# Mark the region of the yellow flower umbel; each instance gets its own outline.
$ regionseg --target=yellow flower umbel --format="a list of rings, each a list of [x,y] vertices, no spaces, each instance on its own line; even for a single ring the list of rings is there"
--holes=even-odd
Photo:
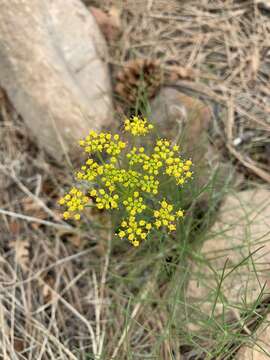
[[[113,136],[109,133],[104,133],[102,132],[99,134],[91,129],[88,136],[83,140],[79,141],[79,145],[83,147],[85,152],[89,154],[97,153],[97,152],[101,153],[104,152],[110,155],[116,156],[119,155],[126,145],[123,141],[119,140],[120,138],[118,134],[116,134]]]
[[[119,238],[124,238],[126,237],[135,247],[139,246],[140,242],[141,241],[146,239],[153,225],[149,222],[148,224],[145,220],[136,221],[136,220],[135,216],[131,216],[125,220],[121,222],[121,229],[118,234]]]
[[[135,116],[131,119],[126,119],[124,125],[124,130],[127,132],[129,132],[134,136],[146,135],[152,128],[153,130],[153,126],[152,124],[148,124],[146,119],[145,118],[143,119],[139,117]]]
[[[180,157],[178,145],[174,145],[166,139],[158,139],[150,151],[144,147],[133,146],[124,152],[128,144],[120,139],[119,134],[101,133],[90,131],[87,137],[78,143],[89,157],[76,174],[76,179],[81,183],[80,188],[86,191],[74,188],[58,202],[67,208],[63,215],[64,219],[80,219],[80,214],[92,198],[94,206],[101,210],[120,211],[124,214],[119,220],[117,236],[121,239],[127,239],[136,247],[154,231],[166,231],[171,232],[176,230],[177,221],[183,217],[183,211],[168,201],[165,194],[161,192],[161,181],[167,177],[167,181],[173,181],[176,187],[183,185],[192,175],[191,168],[192,164],[191,160],[184,160]],[[125,119],[124,130],[134,136],[145,136],[153,127],[146,119],[135,116],[131,119]]]
[[[102,209],[117,209],[118,207],[118,202],[119,196],[116,194],[113,195],[106,193],[106,191],[102,188],[97,191],[98,190],[93,189],[90,191],[90,195],[95,198],[97,208],[101,210]]]
[[[75,187],[71,189],[69,193],[59,200],[59,204],[61,205],[65,205],[67,208],[67,212],[66,210],[63,214],[63,219],[68,219],[72,218],[76,220],[80,220],[80,212],[83,211],[86,205],[89,201],[89,198],[82,193],[82,192]]]
[[[179,210],[175,213],[173,211],[174,208],[172,204],[169,204],[165,199],[160,203],[161,205],[160,209],[154,211],[154,216],[156,220],[154,224],[158,230],[161,226],[162,226],[166,227],[169,231],[173,231],[177,229],[175,223],[176,219],[183,217],[183,211]]]

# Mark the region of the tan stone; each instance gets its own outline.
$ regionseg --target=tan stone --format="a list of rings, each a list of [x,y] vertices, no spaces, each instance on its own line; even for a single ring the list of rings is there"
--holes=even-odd
[[[208,138],[208,129],[211,123],[212,115],[210,107],[194,96],[187,95],[172,87],[163,87],[151,104],[151,120],[156,126],[158,131],[161,135],[179,143],[184,157],[191,158],[194,164],[194,175],[196,186],[200,189],[208,183],[216,169],[218,170],[213,186],[218,193],[230,177],[231,171],[230,165],[221,161],[220,153],[213,147]],[[209,192],[205,192],[200,198],[201,203],[208,203]]]
[[[192,264],[191,276],[186,294],[187,300],[200,309],[206,316],[210,316],[217,293],[217,289],[224,270],[225,278],[221,285],[220,292],[214,314],[221,315],[224,309],[228,319],[237,316],[235,308],[244,302],[250,304],[258,298],[264,285],[266,286],[265,291],[269,292],[270,276],[270,191],[265,189],[256,189],[248,190],[228,195],[221,208],[216,222],[208,234],[208,239],[204,243],[198,255],[202,260]]]
[[[189,138],[193,143],[194,136],[197,140],[208,129],[211,119],[211,110],[205,103],[195,97],[189,96],[171,87],[163,87],[151,104],[151,118],[158,126],[160,132],[173,139],[185,129],[186,137]]]
[[[235,357],[236,360],[269,360],[270,356],[270,330],[269,325],[270,319],[270,315],[268,315],[265,319],[263,323],[258,329],[253,337],[254,339],[254,344],[253,346],[243,345],[238,352]]]
[[[106,45],[102,35],[92,15],[80,0],[54,0],[37,1],[27,0],[3,0],[0,16],[0,85],[6,92],[15,109],[23,118],[31,133],[37,140],[40,146],[55,158],[61,160],[64,153],[74,154],[74,146],[77,140],[85,135],[90,128],[99,129],[103,126],[108,126],[111,120],[112,106],[108,70],[104,60],[106,56]]]

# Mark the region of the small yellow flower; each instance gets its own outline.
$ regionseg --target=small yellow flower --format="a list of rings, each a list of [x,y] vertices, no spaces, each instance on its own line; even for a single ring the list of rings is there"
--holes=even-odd
[[[145,228],[148,230],[150,230],[152,227],[151,223],[147,223],[149,224],[146,224]]]
[[[71,195],[74,195],[78,193],[78,190],[76,188],[72,188],[70,192]]]
[[[70,218],[70,216],[69,211],[68,213],[67,211],[63,213],[63,217],[65,220]]]
[[[156,227],[159,228],[162,224],[160,220],[157,220],[155,223]]]
[[[164,199],[161,203],[162,208],[167,208],[168,206],[167,202],[166,202]]]
[[[174,224],[170,224],[168,227],[169,231],[173,231],[176,230],[176,226]]]
[[[111,207],[112,209],[116,209],[118,207],[117,202],[113,201],[111,201]]]
[[[184,216],[184,215],[183,211],[180,210],[176,212],[176,216],[180,218]]]
[[[133,241],[135,237],[134,234],[131,233],[128,237],[128,240],[132,241],[132,239]]]
[[[90,192],[90,196],[95,197],[97,195],[97,191],[94,189],[93,188]]]
[[[120,238],[126,237],[125,236],[125,232],[124,231],[120,231],[118,235]]]

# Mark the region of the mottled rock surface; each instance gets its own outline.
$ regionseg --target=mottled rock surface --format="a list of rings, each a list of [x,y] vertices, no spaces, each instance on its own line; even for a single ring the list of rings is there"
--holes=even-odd
[[[235,359],[240,360],[269,360],[270,354],[270,329],[269,325],[270,319],[270,315],[267,315],[263,324],[258,328],[253,336],[254,343],[249,345],[243,345],[240,349],[238,353],[236,354]]]
[[[106,56],[106,45],[103,37],[92,15],[80,0],[71,0],[67,2],[63,0],[50,0],[34,2],[30,0],[5,0],[1,6],[0,25],[0,85],[6,92],[17,112],[21,115],[32,134],[42,148],[55,158],[60,161],[65,153],[74,154],[74,143],[88,132],[90,128],[98,129],[104,126],[108,126],[111,120],[112,108],[110,83],[107,66],[104,61]]]
[[[270,213],[270,191],[266,189],[253,189],[231,194],[226,197],[220,211],[216,222],[208,234],[208,238],[204,243],[201,249],[196,255],[197,259],[196,264],[192,264],[190,278],[185,297],[197,308],[207,317],[211,315],[216,298],[217,302],[213,313],[217,316],[223,314],[228,320],[235,317],[238,307],[253,303],[259,296],[265,284],[264,292],[269,294],[270,288]],[[191,315],[191,327],[192,325],[192,313]]]
[[[231,170],[230,164],[223,162],[220,154],[209,141],[208,131],[212,118],[212,111],[210,107],[201,100],[193,96],[188,95],[172,87],[163,87],[151,104],[151,119],[156,126],[159,134],[172,140],[179,143],[184,157],[191,158],[194,164],[194,176],[197,188],[201,188],[209,182],[215,170],[218,170],[214,185],[216,193],[222,189],[224,185],[230,176]],[[201,197],[202,201],[207,202],[209,193],[205,192]]]

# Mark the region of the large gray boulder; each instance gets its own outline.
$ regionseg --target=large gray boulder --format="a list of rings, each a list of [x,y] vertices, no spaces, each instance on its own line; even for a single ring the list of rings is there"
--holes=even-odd
[[[40,1],[32,0],[3,0],[1,5],[0,20],[0,85],[6,92],[15,109],[23,118],[31,133],[42,147],[51,155],[60,161],[65,153],[74,154],[74,146],[78,139],[86,135],[90,128],[95,129],[110,125],[112,112],[111,89],[107,66],[105,62],[106,56],[106,43],[93,17],[87,8],[78,0],[44,0]]]

